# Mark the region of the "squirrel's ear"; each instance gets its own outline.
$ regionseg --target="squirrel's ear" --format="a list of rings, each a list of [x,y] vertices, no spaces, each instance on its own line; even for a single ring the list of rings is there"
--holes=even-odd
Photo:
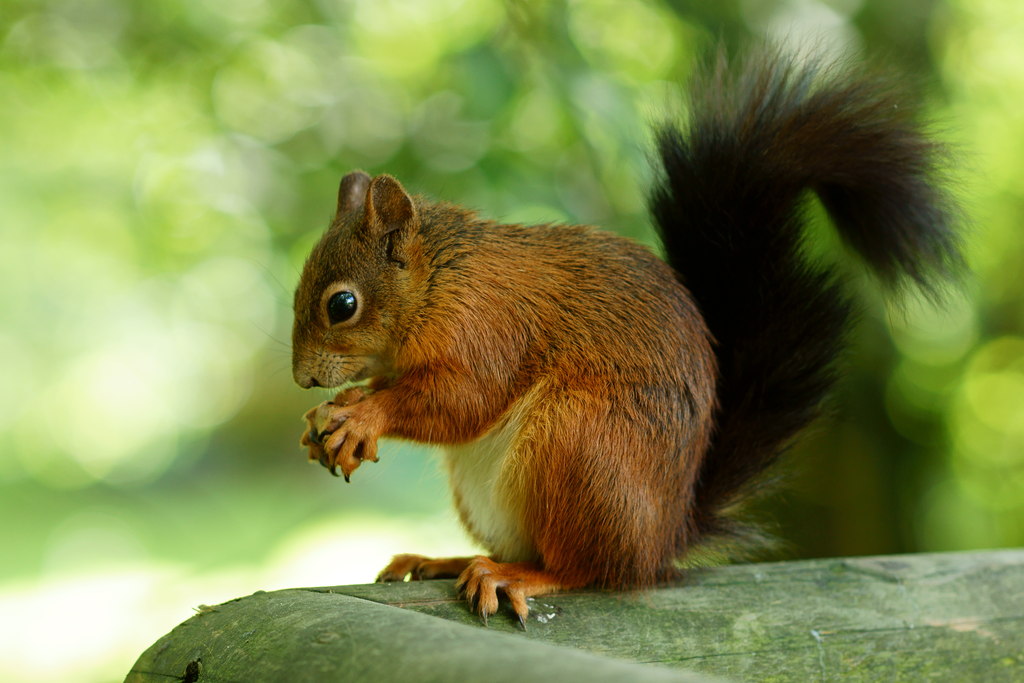
[[[374,178],[370,183],[365,209],[366,223],[365,229],[374,237],[387,238],[389,245],[388,250],[390,258],[402,264],[406,263],[406,250],[408,241],[415,231],[416,213],[412,200],[398,181],[390,175],[381,175]]]
[[[363,207],[366,201],[368,188],[371,182],[370,176],[361,170],[356,170],[345,175],[340,182],[337,204],[336,217]]]

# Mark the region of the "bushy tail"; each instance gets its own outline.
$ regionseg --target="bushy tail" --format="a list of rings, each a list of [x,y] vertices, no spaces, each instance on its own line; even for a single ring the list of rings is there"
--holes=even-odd
[[[815,191],[841,236],[887,283],[897,285],[909,278],[934,295],[944,277],[960,269],[961,259],[951,203],[934,178],[942,149],[921,132],[918,111],[891,83],[832,65],[806,64],[771,51],[733,70],[721,54],[691,89],[689,123],[685,130],[669,126],[657,131],[664,175],[650,196],[650,205],[670,262],[696,300],[715,339],[720,366],[717,431],[701,469],[693,523],[699,538],[734,531],[725,509],[742,499],[752,484],[817,413],[834,380],[834,362],[842,346],[851,307],[834,274],[806,261],[802,251],[806,190]]]

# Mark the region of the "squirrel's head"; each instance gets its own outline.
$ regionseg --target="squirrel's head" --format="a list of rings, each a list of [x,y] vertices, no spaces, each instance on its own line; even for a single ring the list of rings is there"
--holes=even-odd
[[[418,215],[414,203],[398,181],[387,174],[371,178],[360,170],[347,174],[340,183],[336,216],[308,257],[295,294],[292,354],[294,380],[302,387],[334,387],[387,372],[393,360],[394,351],[401,338],[407,312],[415,305],[415,291],[423,265]]]

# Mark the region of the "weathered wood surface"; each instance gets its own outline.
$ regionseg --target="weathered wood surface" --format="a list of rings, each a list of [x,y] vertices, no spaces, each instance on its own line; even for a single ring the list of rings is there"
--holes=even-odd
[[[185,622],[146,651],[129,674],[128,682],[188,680],[186,670],[199,673],[194,681],[451,680],[675,680],[700,680],[694,674],[752,681],[872,680],[1024,681],[1024,550],[820,560],[731,566],[694,572],[686,583],[638,593],[575,592],[533,599],[527,632],[521,632],[508,612],[498,613],[485,629],[456,596],[451,581],[304,589],[257,594],[216,607]]]
[[[699,683],[708,679],[666,669],[603,658],[584,652],[529,640],[494,629],[472,627],[338,593],[294,589],[253,595],[209,609],[186,621],[144,653],[125,680],[129,682],[161,682],[210,683],[276,681],[292,683],[317,683],[329,681],[429,683],[435,681],[592,681],[598,683],[689,681]]]

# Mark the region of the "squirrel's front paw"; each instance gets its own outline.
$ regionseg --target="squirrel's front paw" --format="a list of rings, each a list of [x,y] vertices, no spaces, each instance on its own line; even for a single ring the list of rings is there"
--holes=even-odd
[[[304,416],[306,427],[300,440],[300,445],[309,449],[309,460],[318,461],[327,468],[332,468],[331,460],[324,446],[327,439],[338,427],[346,416],[340,412],[339,408],[347,407],[359,402],[369,394],[363,387],[353,387],[338,393],[332,400],[321,403],[308,411]],[[336,472],[332,470],[336,477]]]
[[[308,428],[301,441],[302,446],[309,446],[310,460],[316,460],[337,477],[339,468],[346,481],[350,481],[350,475],[364,460],[377,461],[377,439],[381,434],[366,411],[356,410],[355,404],[363,398],[348,395],[353,389],[338,395],[334,401],[326,402],[309,411],[305,417]]]

